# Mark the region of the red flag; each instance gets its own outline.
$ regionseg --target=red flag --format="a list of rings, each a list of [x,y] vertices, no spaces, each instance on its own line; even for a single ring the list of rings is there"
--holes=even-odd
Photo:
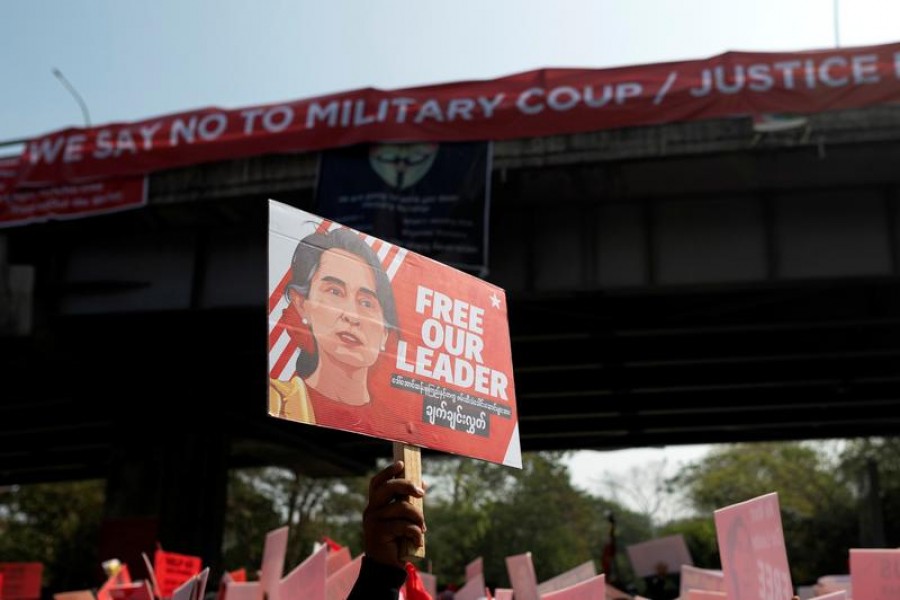
[[[342,550],[343,546],[326,536],[322,536],[321,543],[326,544],[329,552]]]
[[[405,566],[407,573],[407,579],[405,583],[405,596],[406,600],[433,600],[430,594],[427,592],[415,566],[408,561]]]
[[[247,582],[247,576],[245,568],[241,568],[236,570],[227,572],[233,582]]]

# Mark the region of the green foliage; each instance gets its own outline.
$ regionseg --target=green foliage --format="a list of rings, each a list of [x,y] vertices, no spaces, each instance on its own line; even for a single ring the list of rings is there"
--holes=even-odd
[[[44,564],[44,585],[56,591],[96,587],[98,582],[93,578],[99,571],[98,547],[100,523],[104,499],[104,485],[102,481],[76,482],[16,486],[0,490],[0,562],[38,561]]]
[[[799,443],[759,443],[730,445],[714,450],[700,462],[683,469],[672,483],[682,488],[698,513],[712,516],[713,510],[773,492],[778,493],[786,547],[795,584],[812,583],[819,575],[846,572],[847,551],[853,540],[856,527],[856,502],[829,457],[812,445]],[[694,538],[691,543],[700,546],[700,552],[706,552],[706,542]]]
[[[428,486],[425,511],[428,524],[427,562],[443,583],[463,583],[466,565],[479,556],[485,559],[485,577],[490,586],[509,585],[504,557],[532,551],[538,578],[541,582],[592,559],[599,571],[603,547],[609,540],[608,512],[616,514],[618,551],[615,573],[626,582],[632,577],[624,547],[647,539],[652,528],[649,518],[632,512],[615,503],[573,488],[563,453],[526,454],[522,471],[482,461],[446,456],[423,460],[424,478]],[[313,542],[326,535],[351,548],[354,555],[362,551],[361,520],[370,476],[339,481],[307,478],[279,469],[262,469],[231,474],[226,532],[225,565],[230,569],[242,566],[252,570],[258,566],[265,532],[291,522],[288,566],[297,564],[311,552]]]
[[[309,477],[282,468],[266,468],[231,472],[229,480],[229,491],[223,547],[223,561],[228,570],[244,567],[252,574],[260,566],[265,536],[269,531],[287,525],[289,529],[286,563],[289,568],[297,565],[311,553],[314,543],[327,536],[344,545],[349,546],[355,555],[362,551],[361,532],[361,517],[367,496],[368,477],[342,480]]]
[[[368,489],[369,477],[357,477],[340,480],[320,480],[320,484],[326,485],[327,494],[322,497],[316,510],[306,515],[300,529],[292,531],[291,535],[296,537],[299,545],[294,547],[293,561],[296,565],[312,552],[314,542],[320,541],[324,535],[343,545],[348,547],[354,557],[363,551],[362,532],[362,514],[365,507]]]
[[[442,455],[425,457],[423,464],[428,493],[424,507],[428,525],[426,562],[444,583],[463,583],[466,563],[483,556],[486,581],[492,587],[509,585],[504,557],[531,551],[539,582],[591,560],[600,571],[604,545],[610,540],[608,513],[615,514],[618,554],[611,577],[623,589],[634,580],[625,547],[657,537],[682,533],[698,567],[719,568],[713,510],[775,491],[779,494],[782,520],[794,584],[809,584],[822,574],[847,572],[847,549],[860,546],[860,526],[877,524],[880,507],[887,547],[900,546],[900,523],[889,517],[900,512],[900,439],[869,439],[846,442],[840,454],[826,452],[822,444],[796,443],[738,444],[718,447],[665,483],[688,500],[696,515],[664,523],[653,522],[653,511],[633,512],[613,501],[579,490],[571,484],[563,453],[526,454],[522,471],[490,463]],[[247,568],[252,577],[259,565],[266,532],[289,525],[288,569],[307,558],[315,542],[327,536],[350,548],[354,556],[362,552],[361,521],[370,476],[341,479],[313,479],[285,469],[270,468],[230,472],[223,554],[226,569]],[[15,487],[0,490],[0,561],[41,561],[46,565],[45,582],[53,592],[97,586],[99,524],[103,511],[103,482],[92,481]],[[870,479],[874,468],[878,486]]]
[[[603,549],[610,541],[610,528],[606,516],[613,514],[615,521],[616,555],[610,572],[606,572],[607,582],[619,588],[623,588],[635,578],[626,550],[627,546],[652,538],[653,525],[649,516],[631,511],[617,503],[603,498],[591,498],[594,507],[591,513],[597,517],[597,523],[591,525],[591,536],[594,541],[592,554],[598,573],[603,571]]]
[[[892,518],[900,513],[900,457],[900,437],[896,438],[874,438],[853,440],[848,443],[841,454],[841,472],[863,504],[866,495],[872,492],[878,497],[874,502],[880,509],[883,520],[875,526],[882,525],[884,533],[884,543],[886,547],[900,547],[900,519]],[[863,475],[868,469],[868,462],[873,463],[877,474],[877,489],[871,491],[872,482],[866,480]]]
[[[423,460],[423,477],[428,485],[428,495],[425,502],[425,513],[428,524],[427,545],[427,556],[432,568],[442,579],[441,583],[462,583],[466,565],[477,557],[482,556],[486,538],[492,526],[490,508],[507,494],[513,484],[516,472],[506,467],[482,461],[456,457],[445,456]]]
[[[600,533],[598,528],[603,516],[593,513],[594,506],[587,494],[576,489],[570,484],[568,469],[562,462],[560,455],[548,454],[523,455],[523,468],[508,496],[504,499],[493,503],[489,509],[491,528],[486,538],[484,547],[486,580],[507,584],[505,557],[530,551],[535,558],[535,569],[540,582],[591,559]]]
[[[233,471],[229,473],[228,492],[223,539],[223,564],[228,571],[246,567],[248,573],[255,573],[261,563],[264,537],[267,532],[284,524],[284,520],[278,512],[275,499],[264,491],[255,480],[263,474],[262,470],[248,470],[243,472]]]
[[[834,497],[840,490],[832,467],[823,463],[824,457],[812,447],[797,443],[758,443],[729,445],[712,450],[701,462],[686,467],[672,482],[683,488],[688,498],[700,514],[708,514],[718,508],[776,491],[782,508],[807,517],[819,510],[824,502],[843,502],[849,499],[845,492],[842,497]]]
[[[715,524],[712,515],[702,517],[695,517],[677,520],[669,523],[660,530],[659,537],[664,537],[678,534],[682,534],[695,565],[701,568],[712,569],[720,569],[721,567],[717,546]]]
[[[617,518],[619,547],[617,572],[630,575],[630,568],[622,550],[625,545],[643,539],[650,527],[649,520],[608,501],[595,498],[572,486],[562,453],[539,453],[523,455],[523,469],[519,471],[481,461],[453,458],[426,465],[426,475],[431,484],[426,502],[426,516],[429,525],[428,556],[436,573],[448,582],[462,583],[466,564],[477,557],[483,557],[486,582],[491,586],[509,586],[505,557],[526,552],[533,553],[538,580],[543,581],[590,560],[600,569],[603,546],[610,538],[605,514],[611,511]]]

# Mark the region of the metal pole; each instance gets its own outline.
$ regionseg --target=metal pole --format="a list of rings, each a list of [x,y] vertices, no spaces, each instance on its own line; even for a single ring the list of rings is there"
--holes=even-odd
[[[65,77],[59,69],[53,67],[52,71],[53,75],[60,81],[73,96],[79,104],[84,118],[86,127],[90,127],[91,124],[88,109],[84,101],[69,81]]]
[[[13,146],[25,144],[31,140],[28,138],[23,138],[21,139],[17,139],[0,141],[0,148],[9,146]]]
[[[834,31],[835,47],[840,49],[839,22],[839,0],[833,0],[833,15]]]

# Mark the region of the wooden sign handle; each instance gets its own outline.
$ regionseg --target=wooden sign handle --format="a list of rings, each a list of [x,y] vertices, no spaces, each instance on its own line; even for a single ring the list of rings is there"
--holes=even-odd
[[[402,460],[404,464],[404,470],[402,477],[411,481],[416,485],[422,486],[421,452],[420,448],[399,442],[393,442],[393,457],[395,461]],[[400,560],[409,560],[415,558],[421,558],[425,556],[425,543],[420,547],[415,547],[412,543],[406,542],[400,545]],[[423,498],[409,497],[409,502],[423,511]]]

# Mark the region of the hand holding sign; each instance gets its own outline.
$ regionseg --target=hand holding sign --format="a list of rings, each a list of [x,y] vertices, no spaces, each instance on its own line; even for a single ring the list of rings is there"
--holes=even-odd
[[[420,446],[522,468],[504,290],[465,273],[354,230],[270,200],[269,241],[269,414],[274,417],[359,433],[395,442],[395,456],[407,469],[399,484],[384,479],[401,476],[401,469],[373,479],[365,528],[376,552],[386,552],[382,546],[388,542],[398,546],[380,561],[390,565],[412,556],[424,556]]]
[[[406,546],[420,547],[424,545],[425,522],[421,507],[410,502],[410,498],[420,499],[424,497],[425,491],[408,479],[399,478],[405,468],[403,462],[396,461],[373,477],[370,483],[368,503],[363,516],[363,524],[366,556],[380,563],[404,569]]]

